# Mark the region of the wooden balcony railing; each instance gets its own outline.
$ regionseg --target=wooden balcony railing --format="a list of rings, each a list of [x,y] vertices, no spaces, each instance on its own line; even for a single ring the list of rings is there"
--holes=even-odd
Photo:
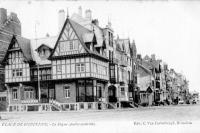
[[[39,80],[45,81],[46,80],[51,80],[52,78],[51,74],[46,74],[48,75],[41,75],[39,76]],[[36,75],[32,76],[31,75],[31,80],[34,81],[38,81],[38,76]]]

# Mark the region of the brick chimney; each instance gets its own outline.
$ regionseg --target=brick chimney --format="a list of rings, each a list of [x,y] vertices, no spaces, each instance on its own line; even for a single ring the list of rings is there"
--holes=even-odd
[[[18,18],[16,13],[12,12],[10,13],[10,17],[12,20],[13,21],[19,24],[20,24],[20,22]]]
[[[92,18],[92,11],[89,9],[85,11],[85,18],[89,20],[93,19]]]
[[[155,54],[152,54],[151,57],[152,60],[156,60]]]
[[[59,10],[58,15],[58,32],[60,32],[62,28],[65,21],[65,11],[62,9],[63,10]]]
[[[3,8],[0,8],[0,24],[4,24],[4,23],[7,19],[7,10]]]

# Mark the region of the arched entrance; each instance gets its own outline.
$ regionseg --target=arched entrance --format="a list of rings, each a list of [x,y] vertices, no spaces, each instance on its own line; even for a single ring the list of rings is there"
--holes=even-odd
[[[112,85],[108,87],[108,98],[109,102],[113,103],[117,102],[116,92],[117,88],[113,85]]]

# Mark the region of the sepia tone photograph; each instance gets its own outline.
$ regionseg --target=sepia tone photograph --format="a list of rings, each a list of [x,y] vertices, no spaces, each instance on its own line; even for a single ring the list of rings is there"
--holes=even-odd
[[[131,1],[109,0],[99,0],[94,1],[88,0],[25,0],[21,1],[17,0],[0,0],[0,133],[32,133],[47,132],[51,133],[58,132],[80,133],[84,132],[91,133],[97,132],[104,133],[129,133],[158,132],[186,133],[190,132],[195,133],[199,133],[200,115],[199,93],[200,56],[200,1],[152,0],[135,0]]]

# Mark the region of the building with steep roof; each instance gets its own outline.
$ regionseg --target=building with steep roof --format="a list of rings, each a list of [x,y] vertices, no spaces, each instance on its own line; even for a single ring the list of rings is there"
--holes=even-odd
[[[0,8],[0,103],[1,105],[0,110],[6,110],[7,102],[7,94],[6,89],[4,85],[5,80],[4,78],[5,74],[4,67],[2,65],[2,61],[8,48],[10,42],[14,33],[16,35],[21,35],[21,24],[18,18],[16,13],[11,12],[8,16],[7,11],[7,10],[3,8]],[[1,108],[2,107],[4,108]]]
[[[146,105],[152,105],[153,103],[154,97],[153,93],[154,89],[152,83],[153,80],[154,82],[154,78],[150,69],[146,68],[144,65],[140,64],[138,64],[137,74],[138,84],[137,84],[139,88],[140,92],[140,104],[145,106]]]
[[[124,102],[129,103],[131,99],[130,85],[133,83],[132,80],[133,57],[135,55],[136,48],[135,44],[130,43],[130,39],[121,39],[113,40],[113,30],[110,24],[104,28],[101,28],[98,24],[98,20],[91,20],[91,12],[90,10],[86,12],[86,18],[75,18],[77,15],[63,19],[63,11],[59,11],[59,21],[66,20],[63,22],[58,22],[62,25],[58,36],[41,38],[30,40],[13,34],[3,60],[3,64],[5,68],[5,83],[8,91],[9,107],[9,111],[30,110],[37,110],[42,107],[42,109],[47,110],[53,109],[56,110],[72,110],[102,108],[115,108]],[[120,49],[116,49],[116,45],[120,45]]]

